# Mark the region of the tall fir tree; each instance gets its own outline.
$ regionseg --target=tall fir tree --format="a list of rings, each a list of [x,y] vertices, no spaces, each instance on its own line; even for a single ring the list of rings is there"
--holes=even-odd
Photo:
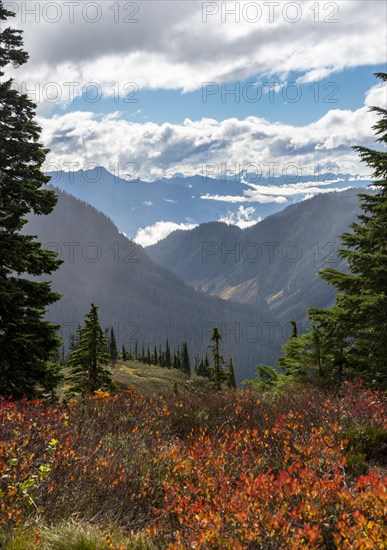
[[[349,368],[368,382],[377,386],[387,386],[387,152],[360,146],[353,147],[360,155],[361,160],[372,169],[373,185],[376,190],[375,194],[359,193],[362,214],[358,218],[360,222],[351,224],[352,232],[346,232],[340,237],[344,247],[339,252],[339,257],[347,261],[350,272],[342,272],[332,268],[325,268],[321,273],[322,278],[332,284],[338,291],[335,305],[327,310],[310,308],[309,313],[310,319],[323,328],[333,350],[332,368],[342,377]],[[373,106],[369,109],[380,117],[373,127],[377,136],[376,140],[385,147],[387,143],[387,109]],[[387,83],[387,73],[376,73],[383,83]]]
[[[143,364],[144,363],[146,358],[145,357],[145,349],[143,341],[141,347],[141,353],[140,360]]]
[[[181,370],[182,365],[181,362],[181,354],[180,345],[177,346],[176,355],[176,368],[180,370]]]
[[[200,357],[198,361],[197,366],[195,370],[195,372],[198,376],[209,377],[208,374],[209,374],[204,364],[204,358],[202,357]]]
[[[159,349],[158,364],[162,367],[164,368],[165,366],[165,355],[162,350],[162,349],[160,344]]]
[[[117,362],[118,354],[117,345],[114,331],[113,327],[110,328],[109,339],[109,351],[110,357],[113,363]]]
[[[147,346],[147,354],[146,361],[147,359],[147,364],[151,365],[152,361],[151,354],[149,346]]]
[[[198,353],[195,354],[194,363],[194,373],[197,374],[198,374],[199,367],[200,363],[200,354]]]
[[[52,211],[57,201],[54,191],[41,188],[50,181],[41,171],[47,152],[39,142],[41,130],[34,120],[36,105],[24,94],[19,93],[13,85],[13,79],[3,79],[7,66],[19,67],[28,61],[28,55],[23,49],[21,31],[4,26],[4,22],[15,14],[4,8],[4,3],[0,1],[0,131],[1,135],[0,154],[0,386],[0,394],[32,397],[38,394],[41,382],[49,375],[50,360],[61,341],[57,333],[58,327],[44,320],[47,307],[59,299],[61,295],[51,291],[50,283],[33,280],[22,275],[37,276],[53,273],[61,263],[53,252],[44,250],[34,236],[19,233],[27,222],[26,215],[30,213],[46,215]]]
[[[298,329],[297,324],[295,319],[291,319],[290,323],[292,328],[291,335],[291,337],[297,337],[298,335]]]
[[[165,365],[167,368],[171,368],[172,366],[171,354],[170,349],[169,341],[167,338],[166,342],[165,355]]]
[[[109,356],[110,356],[110,333],[109,328],[105,328],[104,331],[104,336],[106,343],[106,351]]]
[[[227,376],[228,376],[227,380],[227,384],[229,388],[235,388],[237,387],[233,362],[232,358],[230,357],[228,362],[227,365]]]
[[[158,357],[157,348],[158,347],[154,346],[152,358],[152,362],[154,365],[158,365]]]
[[[69,337],[69,353],[74,350],[77,344],[79,335],[79,331],[80,325],[78,325],[76,332],[72,332]]]
[[[215,388],[219,390],[221,389],[221,384],[224,379],[224,374],[223,367],[224,361],[223,357],[220,352],[220,344],[222,337],[217,327],[214,327],[210,341],[214,343],[210,346],[212,350],[213,361],[212,376]]]
[[[190,359],[188,350],[188,346],[187,342],[183,342],[181,350],[181,369],[185,374],[190,375],[191,371],[190,364]]]
[[[123,361],[127,361],[128,357],[126,349],[124,345],[122,347],[122,359]]]
[[[79,339],[75,349],[71,352],[70,357],[68,362],[70,387],[68,391],[69,395],[76,394],[89,394],[94,392],[99,389],[112,389],[114,385],[111,372],[106,367],[110,358],[106,348],[107,342],[99,322],[98,308],[92,303],[90,310],[86,317],[84,326],[78,329]]]

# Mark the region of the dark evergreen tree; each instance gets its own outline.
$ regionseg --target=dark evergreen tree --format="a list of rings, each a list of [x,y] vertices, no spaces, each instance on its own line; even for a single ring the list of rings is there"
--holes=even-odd
[[[126,350],[124,344],[122,347],[122,359],[123,361],[127,361],[128,359],[127,351]]]
[[[155,365],[158,365],[158,355],[156,346],[154,346],[152,359],[152,363]]]
[[[61,365],[64,366],[66,365],[66,356],[64,343],[61,347],[60,360]]]
[[[190,365],[190,361],[187,342],[183,342],[181,352],[181,370],[185,373],[189,375],[190,375],[191,371]]]
[[[110,357],[113,363],[117,362],[118,354],[116,340],[113,327],[111,327],[109,335],[109,351]]]
[[[161,346],[159,346],[159,355],[158,364],[162,367],[164,368],[165,366],[165,355],[163,351],[162,350]]]
[[[165,365],[167,368],[171,368],[172,366],[171,356],[170,347],[168,339],[166,340],[165,359]]]
[[[44,378],[41,383],[42,389],[42,397],[48,400],[52,403],[56,401],[58,397],[57,394],[57,390],[58,386],[64,381],[63,365],[58,359],[48,362],[48,363]]]
[[[4,22],[15,15],[0,2],[0,131],[1,137],[0,154],[0,393],[18,398],[24,395],[31,397],[39,394],[39,386],[50,371],[49,363],[52,355],[61,342],[57,332],[58,327],[44,320],[47,307],[59,299],[60,295],[51,291],[50,283],[23,278],[23,274],[37,276],[53,273],[61,263],[53,252],[44,250],[34,236],[19,233],[27,221],[25,216],[30,213],[46,215],[52,211],[57,201],[54,191],[41,188],[50,181],[41,171],[47,152],[39,142],[40,130],[34,119],[36,106],[26,95],[18,92],[13,85],[13,79],[4,79],[4,69],[10,65],[18,67],[28,61],[28,55],[23,49],[22,32],[5,26]]]
[[[231,356],[230,358],[227,365],[227,376],[228,376],[227,380],[227,384],[229,388],[235,388],[237,387],[233,363]]]
[[[293,319],[290,321],[292,329],[291,336],[292,337],[297,337],[298,335],[298,329],[296,321]]]
[[[149,345],[147,348],[147,358],[146,356],[147,362],[150,366],[152,362],[151,358],[151,355]]]
[[[178,345],[176,353],[176,368],[179,370],[181,370],[182,367],[181,356],[180,346]]]
[[[365,193],[359,195],[361,206],[363,212],[359,217],[359,222],[351,225],[352,232],[345,233],[340,237],[344,247],[339,252],[339,257],[348,261],[349,272],[342,272],[332,268],[327,268],[321,271],[322,278],[332,284],[338,291],[335,305],[328,310],[310,309],[309,313],[310,319],[322,328],[331,345],[333,354],[332,369],[343,377],[349,368],[374,385],[387,385],[387,152],[383,150],[376,150],[365,147],[357,146],[353,148],[360,154],[361,159],[372,169],[375,180],[372,185],[376,187],[377,193],[372,195]],[[374,126],[378,142],[387,145],[387,109],[378,107],[369,108],[379,116],[379,120]],[[387,83],[387,73],[376,73],[377,77]]]
[[[78,332],[80,327],[78,324],[77,330],[75,333],[71,333],[69,337],[69,353],[74,350],[77,344],[78,338]]]
[[[299,381],[315,382],[318,378],[321,381],[327,381],[330,373],[330,366],[333,360],[334,354],[332,350],[332,343],[329,343],[324,330],[312,324],[309,333],[298,335],[295,329],[283,347],[283,355],[278,359],[277,364],[281,370],[276,369],[269,365],[262,364],[258,366],[258,371],[259,379],[251,384],[256,385],[261,388],[273,388],[282,389],[292,382]],[[296,324],[292,325],[296,329]]]
[[[104,331],[104,335],[106,343],[106,350],[109,356],[110,356],[110,333],[108,328],[105,328]]]
[[[141,350],[140,360],[143,364],[145,361],[145,351],[144,344],[142,341]]]
[[[210,360],[208,354],[206,354],[204,358],[203,367],[204,365],[204,376],[211,378],[211,369]]]
[[[209,360],[208,355],[207,355],[200,357],[198,353],[195,358],[195,362],[196,364],[195,369],[195,373],[199,376],[205,377],[211,379],[212,375],[211,368]]]
[[[204,359],[202,356],[199,360],[196,371],[196,373],[198,376],[202,376],[204,377],[208,376],[208,373],[205,367],[204,363]]]
[[[111,372],[105,367],[109,362],[109,355],[106,350],[106,340],[102,329],[99,322],[98,309],[94,304],[91,304],[91,308],[85,319],[85,325],[79,329],[79,340],[75,349],[71,352],[68,364],[70,370],[69,377],[70,387],[68,391],[69,395],[76,394],[83,394],[92,393],[99,389],[112,389],[114,385]]]
[[[200,363],[200,357],[199,353],[196,353],[194,360],[194,373],[197,374],[198,374],[199,367]]]
[[[224,374],[223,367],[224,361],[223,357],[220,352],[220,343],[222,338],[220,333],[217,327],[214,327],[211,338],[212,343],[212,351],[213,361],[212,376],[215,388],[219,390],[221,388],[221,384],[224,379]]]
[[[134,352],[134,359],[138,360],[136,359],[138,359],[138,345],[137,341],[135,341]]]

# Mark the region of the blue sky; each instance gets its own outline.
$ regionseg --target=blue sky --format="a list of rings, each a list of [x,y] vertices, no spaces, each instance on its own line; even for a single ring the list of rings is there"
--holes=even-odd
[[[346,69],[317,81],[298,84],[297,80],[302,74],[294,72],[290,73],[285,83],[281,83],[280,77],[276,76],[267,77],[255,75],[244,80],[204,84],[200,89],[185,93],[180,90],[153,90],[128,87],[127,94],[120,98],[107,97],[94,104],[87,101],[82,96],[75,99],[70,106],[54,108],[53,113],[61,114],[64,109],[76,111],[89,111],[91,107],[94,112],[104,114],[119,110],[126,119],[138,122],[149,121],[161,124],[168,122],[181,125],[186,117],[195,120],[205,117],[223,120],[234,117],[242,119],[249,116],[263,117],[272,122],[280,121],[297,126],[305,125],[319,118],[334,108],[356,110],[363,106],[365,94],[375,83],[374,73],[384,71],[386,65],[378,64]],[[90,87],[90,98],[94,98],[93,91]]]

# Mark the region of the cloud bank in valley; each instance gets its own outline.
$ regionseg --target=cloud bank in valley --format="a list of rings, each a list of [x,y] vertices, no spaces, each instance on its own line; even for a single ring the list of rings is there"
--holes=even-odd
[[[152,245],[168,236],[171,232],[178,230],[188,230],[192,229],[198,225],[196,224],[179,224],[171,221],[167,222],[163,221],[159,221],[152,225],[144,227],[139,229],[136,235],[133,240],[138,244],[144,247]]]

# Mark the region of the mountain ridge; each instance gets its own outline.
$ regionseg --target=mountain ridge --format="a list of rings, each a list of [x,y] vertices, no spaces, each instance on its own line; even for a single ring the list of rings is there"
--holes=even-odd
[[[134,243],[121,234],[111,220],[86,203],[58,190],[58,203],[53,212],[46,216],[31,216],[23,231],[37,236],[45,248],[57,251],[64,262],[58,270],[44,280],[52,280],[52,288],[64,296],[49,308],[48,319],[60,325],[63,338],[68,341],[69,336],[84,319],[92,301],[100,307],[101,324],[105,327],[114,327],[118,344],[133,349],[136,341],[139,348],[142,342],[147,346],[164,345],[167,337],[173,347],[187,340],[192,359],[195,352],[207,353],[212,327],[217,324],[224,334],[223,347],[225,357],[233,356],[238,381],[253,376],[257,364],[262,361],[274,362],[282,341],[279,334],[274,346],[265,331],[260,338],[245,338],[244,331],[255,327],[257,331],[265,327],[264,323],[273,322],[272,316],[264,303],[259,306],[232,303],[197,292],[165,268],[158,265],[150,258],[142,247]]]
[[[181,278],[196,289],[242,303],[251,303],[263,299],[280,320],[295,318],[300,321],[305,321],[306,306],[328,307],[333,303],[335,291],[318,276],[319,270],[329,265],[345,270],[345,262],[337,258],[337,251],[340,245],[340,236],[356,218],[359,211],[358,188],[345,191],[321,194],[289,206],[248,228],[235,230],[232,226],[218,225],[216,221],[210,228],[203,225],[187,231],[176,231],[163,240],[147,248],[149,255],[161,265],[166,265]]]
[[[103,167],[96,167],[88,170],[48,172],[52,184],[78,198],[87,202],[108,216],[121,231],[144,246],[153,244],[178,227],[182,228],[212,221],[225,221],[235,224],[252,225],[259,220],[280,211],[288,205],[299,201],[304,198],[310,188],[304,185],[309,182],[314,190],[319,188],[322,193],[333,187],[346,187],[355,183],[359,186],[366,185],[366,180],[350,181],[351,176],[340,174],[340,178],[331,174],[321,174],[317,176],[299,176],[299,184],[291,184],[283,177],[267,178],[263,177],[259,178],[259,188],[254,187],[257,183],[251,174],[252,182],[230,178],[218,179],[199,175],[156,180],[152,182],[146,182],[135,179],[128,180],[113,174]]]

